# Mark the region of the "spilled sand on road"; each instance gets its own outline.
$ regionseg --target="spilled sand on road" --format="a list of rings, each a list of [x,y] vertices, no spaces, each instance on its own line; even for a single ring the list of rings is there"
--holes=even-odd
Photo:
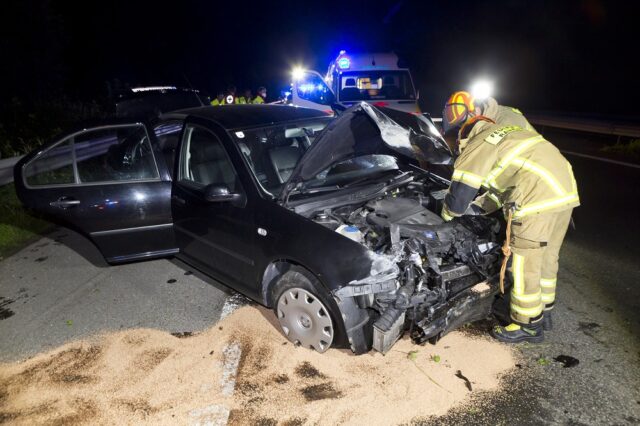
[[[114,424],[190,424],[228,420],[229,424],[297,425],[308,424],[395,424],[426,416],[443,414],[450,408],[465,401],[472,392],[497,389],[500,376],[516,364],[511,349],[483,337],[454,332],[444,337],[437,345],[416,346],[407,338],[401,339],[385,357],[377,352],[355,357],[349,351],[332,349],[323,354],[292,346],[275,326],[273,312],[260,307],[244,306],[207,331],[179,338],[162,331],[141,329],[110,333],[88,340],[69,343],[55,350],[18,363],[0,364],[0,421],[15,424]],[[230,345],[241,349],[233,390],[234,375],[225,365]],[[222,390],[225,379],[227,387],[231,382],[233,392],[227,397]]]

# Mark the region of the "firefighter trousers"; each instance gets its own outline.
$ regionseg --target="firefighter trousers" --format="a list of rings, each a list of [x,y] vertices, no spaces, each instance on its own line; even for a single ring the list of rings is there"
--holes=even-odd
[[[511,242],[512,258],[509,270],[512,277],[512,283],[510,311],[512,320],[518,323],[525,324],[535,323],[542,319],[543,311],[552,310],[555,300],[559,253],[571,219],[572,208],[564,211],[528,216],[512,221]]]

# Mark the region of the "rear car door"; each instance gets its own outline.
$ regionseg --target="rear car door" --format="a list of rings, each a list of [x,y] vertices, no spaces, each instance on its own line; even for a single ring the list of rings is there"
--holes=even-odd
[[[18,196],[25,205],[42,214],[51,221],[67,226],[80,232],[92,240],[109,262],[116,263],[146,258],[167,256],[177,252],[173,230],[170,201],[171,193],[171,179],[154,134],[145,123],[138,122],[117,122],[84,129],[69,134],[22,159],[15,167],[15,185]]]
[[[207,273],[246,293],[256,292],[254,285],[256,276],[255,253],[254,196],[239,174],[246,171],[237,151],[225,131],[215,124],[192,117],[185,125],[179,155],[177,175],[173,191],[172,204],[176,235],[181,257]]]

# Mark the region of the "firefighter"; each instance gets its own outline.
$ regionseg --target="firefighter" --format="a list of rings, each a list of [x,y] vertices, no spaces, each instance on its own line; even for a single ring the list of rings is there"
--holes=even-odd
[[[254,104],[261,104],[265,103],[266,98],[267,94],[266,89],[264,86],[258,87],[256,99],[255,97],[252,102]]]
[[[507,237],[503,246],[504,259],[500,282],[502,289],[505,269],[509,257],[513,257],[510,269],[513,285],[511,291],[510,314],[512,323],[506,326],[496,326],[491,333],[498,340],[510,343],[525,341],[540,343],[544,338],[544,330],[552,329],[551,312],[554,305],[559,251],[570,222],[573,208],[579,205],[577,187],[571,166],[558,149],[535,131],[521,114],[513,110],[509,111],[493,102],[489,102],[479,108],[467,92],[457,92],[448,99],[443,112],[443,126],[446,132],[458,130],[458,153],[450,186],[445,199],[442,216],[447,221],[459,216],[470,214],[486,214],[502,208],[507,220]],[[487,191],[481,196],[473,200],[481,188]]]

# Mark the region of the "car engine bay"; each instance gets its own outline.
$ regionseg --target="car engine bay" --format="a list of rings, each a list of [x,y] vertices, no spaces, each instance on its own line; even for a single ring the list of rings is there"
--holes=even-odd
[[[501,227],[498,219],[482,216],[465,216],[446,223],[439,215],[446,190],[427,178],[414,180],[374,198],[351,204],[309,212],[309,217],[316,222],[367,247],[371,261],[371,275],[358,281],[354,281],[334,292],[334,297],[354,297],[360,308],[368,310],[371,318],[372,344],[377,351],[386,353],[407,329],[415,343],[435,342],[447,332],[467,322],[485,318],[491,312],[491,304],[497,291],[496,277],[499,270],[499,245],[496,240]]]

